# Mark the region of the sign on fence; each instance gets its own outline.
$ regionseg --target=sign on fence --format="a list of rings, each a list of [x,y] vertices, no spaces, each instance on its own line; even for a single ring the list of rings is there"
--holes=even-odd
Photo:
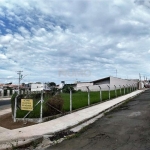
[[[33,99],[21,99],[21,110],[33,111]]]

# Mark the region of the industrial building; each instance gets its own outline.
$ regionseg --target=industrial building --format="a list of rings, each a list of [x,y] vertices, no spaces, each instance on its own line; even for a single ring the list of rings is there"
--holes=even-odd
[[[139,80],[137,79],[123,79],[115,77],[110,76],[108,77],[96,80],[89,82],[78,82],[75,89],[77,90],[86,91],[87,91],[87,87],[92,91],[99,91],[100,89],[100,88],[105,91],[105,90],[107,91],[110,86],[110,90],[112,90],[116,88],[117,89],[125,87],[138,87],[138,84]]]

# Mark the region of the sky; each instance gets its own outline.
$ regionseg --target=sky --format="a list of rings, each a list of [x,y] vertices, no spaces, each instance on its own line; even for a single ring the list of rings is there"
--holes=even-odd
[[[150,18],[150,0],[18,0],[0,0],[0,83],[7,83],[9,82],[18,83],[18,76],[17,71],[22,71],[23,79],[20,81],[25,83],[32,82],[54,82],[58,84],[62,81],[69,83],[73,83],[77,81],[91,81],[110,76],[126,79],[139,79],[139,72],[143,78],[145,77],[150,78]]]

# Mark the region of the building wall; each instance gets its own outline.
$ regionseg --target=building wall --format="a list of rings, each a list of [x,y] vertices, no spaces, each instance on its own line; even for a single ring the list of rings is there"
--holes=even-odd
[[[93,84],[95,85],[106,84],[110,84],[110,79],[106,79],[106,80],[96,82],[96,83]]]
[[[94,84],[93,83],[87,82],[78,82],[76,86],[75,90],[82,90],[83,87],[84,90],[87,89],[86,86],[90,86]]]
[[[108,87],[107,85],[109,85],[109,84],[101,84],[101,85],[90,85],[90,86],[88,86],[90,90],[90,91],[100,91],[100,87],[101,87],[101,88],[103,91],[108,91],[109,88]],[[88,91],[86,86],[85,86],[78,88],[78,90],[81,90],[81,91]],[[99,87],[99,86],[101,86]]]
[[[109,79],[105,79],[107,80],[100,82],[102,81],[98,81],[96,84],[100,83],[98,84],[100,85],[93,85],[93,83],[82,83],[82,82],[78,84],[77,82],[77,90],[86,91],[87,91],[87,87],[85,86],[88,86],[91,92],[92,91],[98,91],[100,90],[100,86],[103,91],[108,91],[109,87],[107,86],[110,86],[110,90],[114,90],[116,85],[117,90],[118,88],[119,90],[121,85],[122,89],[124,84],[125,87],[130,86],[134,84],[134,86],[138,87],[138,81],[134,80],[130,80],[122,79],[114,77],[110,77],[110,82],[109,84]]]
[[[120,84],[121,87],[126,86],[133,86],[133,83],[135,87],[136,86],[137,88],[138,82],[139,81],[134,80],[130,80],[113,77],[110,77],[110,87],[111,89],[114,88],[114,84],[118,89]]]
[[[31,91],[39,91],[46,90],[50,90],[47,86],[46,84],[42,84],[34,83],[32,84],[31,85]]]
[[[78,82],[77,85],[77,87],[88,86],[93,85],[93,83],[87,82]]]

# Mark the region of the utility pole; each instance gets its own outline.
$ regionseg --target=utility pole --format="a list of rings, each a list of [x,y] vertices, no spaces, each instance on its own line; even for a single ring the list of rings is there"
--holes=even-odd
[[[117,76],[117,68],[116,70],[116,78]]]
[[[18,93],[16,97],[15,98],[14,112],[14,122],[16,122],[16,118],[17,108],[17,97],[19,96],[20,92],[20,81],[22,78],[21,72],[24,72],[22,71],[17,71],[17,73],[19,76],[18,80],[19,78],[18,88]]]
[[[21,72],[24,72],[22,71],[17,71],[17,73],[19,76],[18,80],[19,78],[18,86],[18,96],[20,93],[20,82],[22,78],[22,76]]]
[[[139,78],[141,82],[141,76],[139,72]]]

